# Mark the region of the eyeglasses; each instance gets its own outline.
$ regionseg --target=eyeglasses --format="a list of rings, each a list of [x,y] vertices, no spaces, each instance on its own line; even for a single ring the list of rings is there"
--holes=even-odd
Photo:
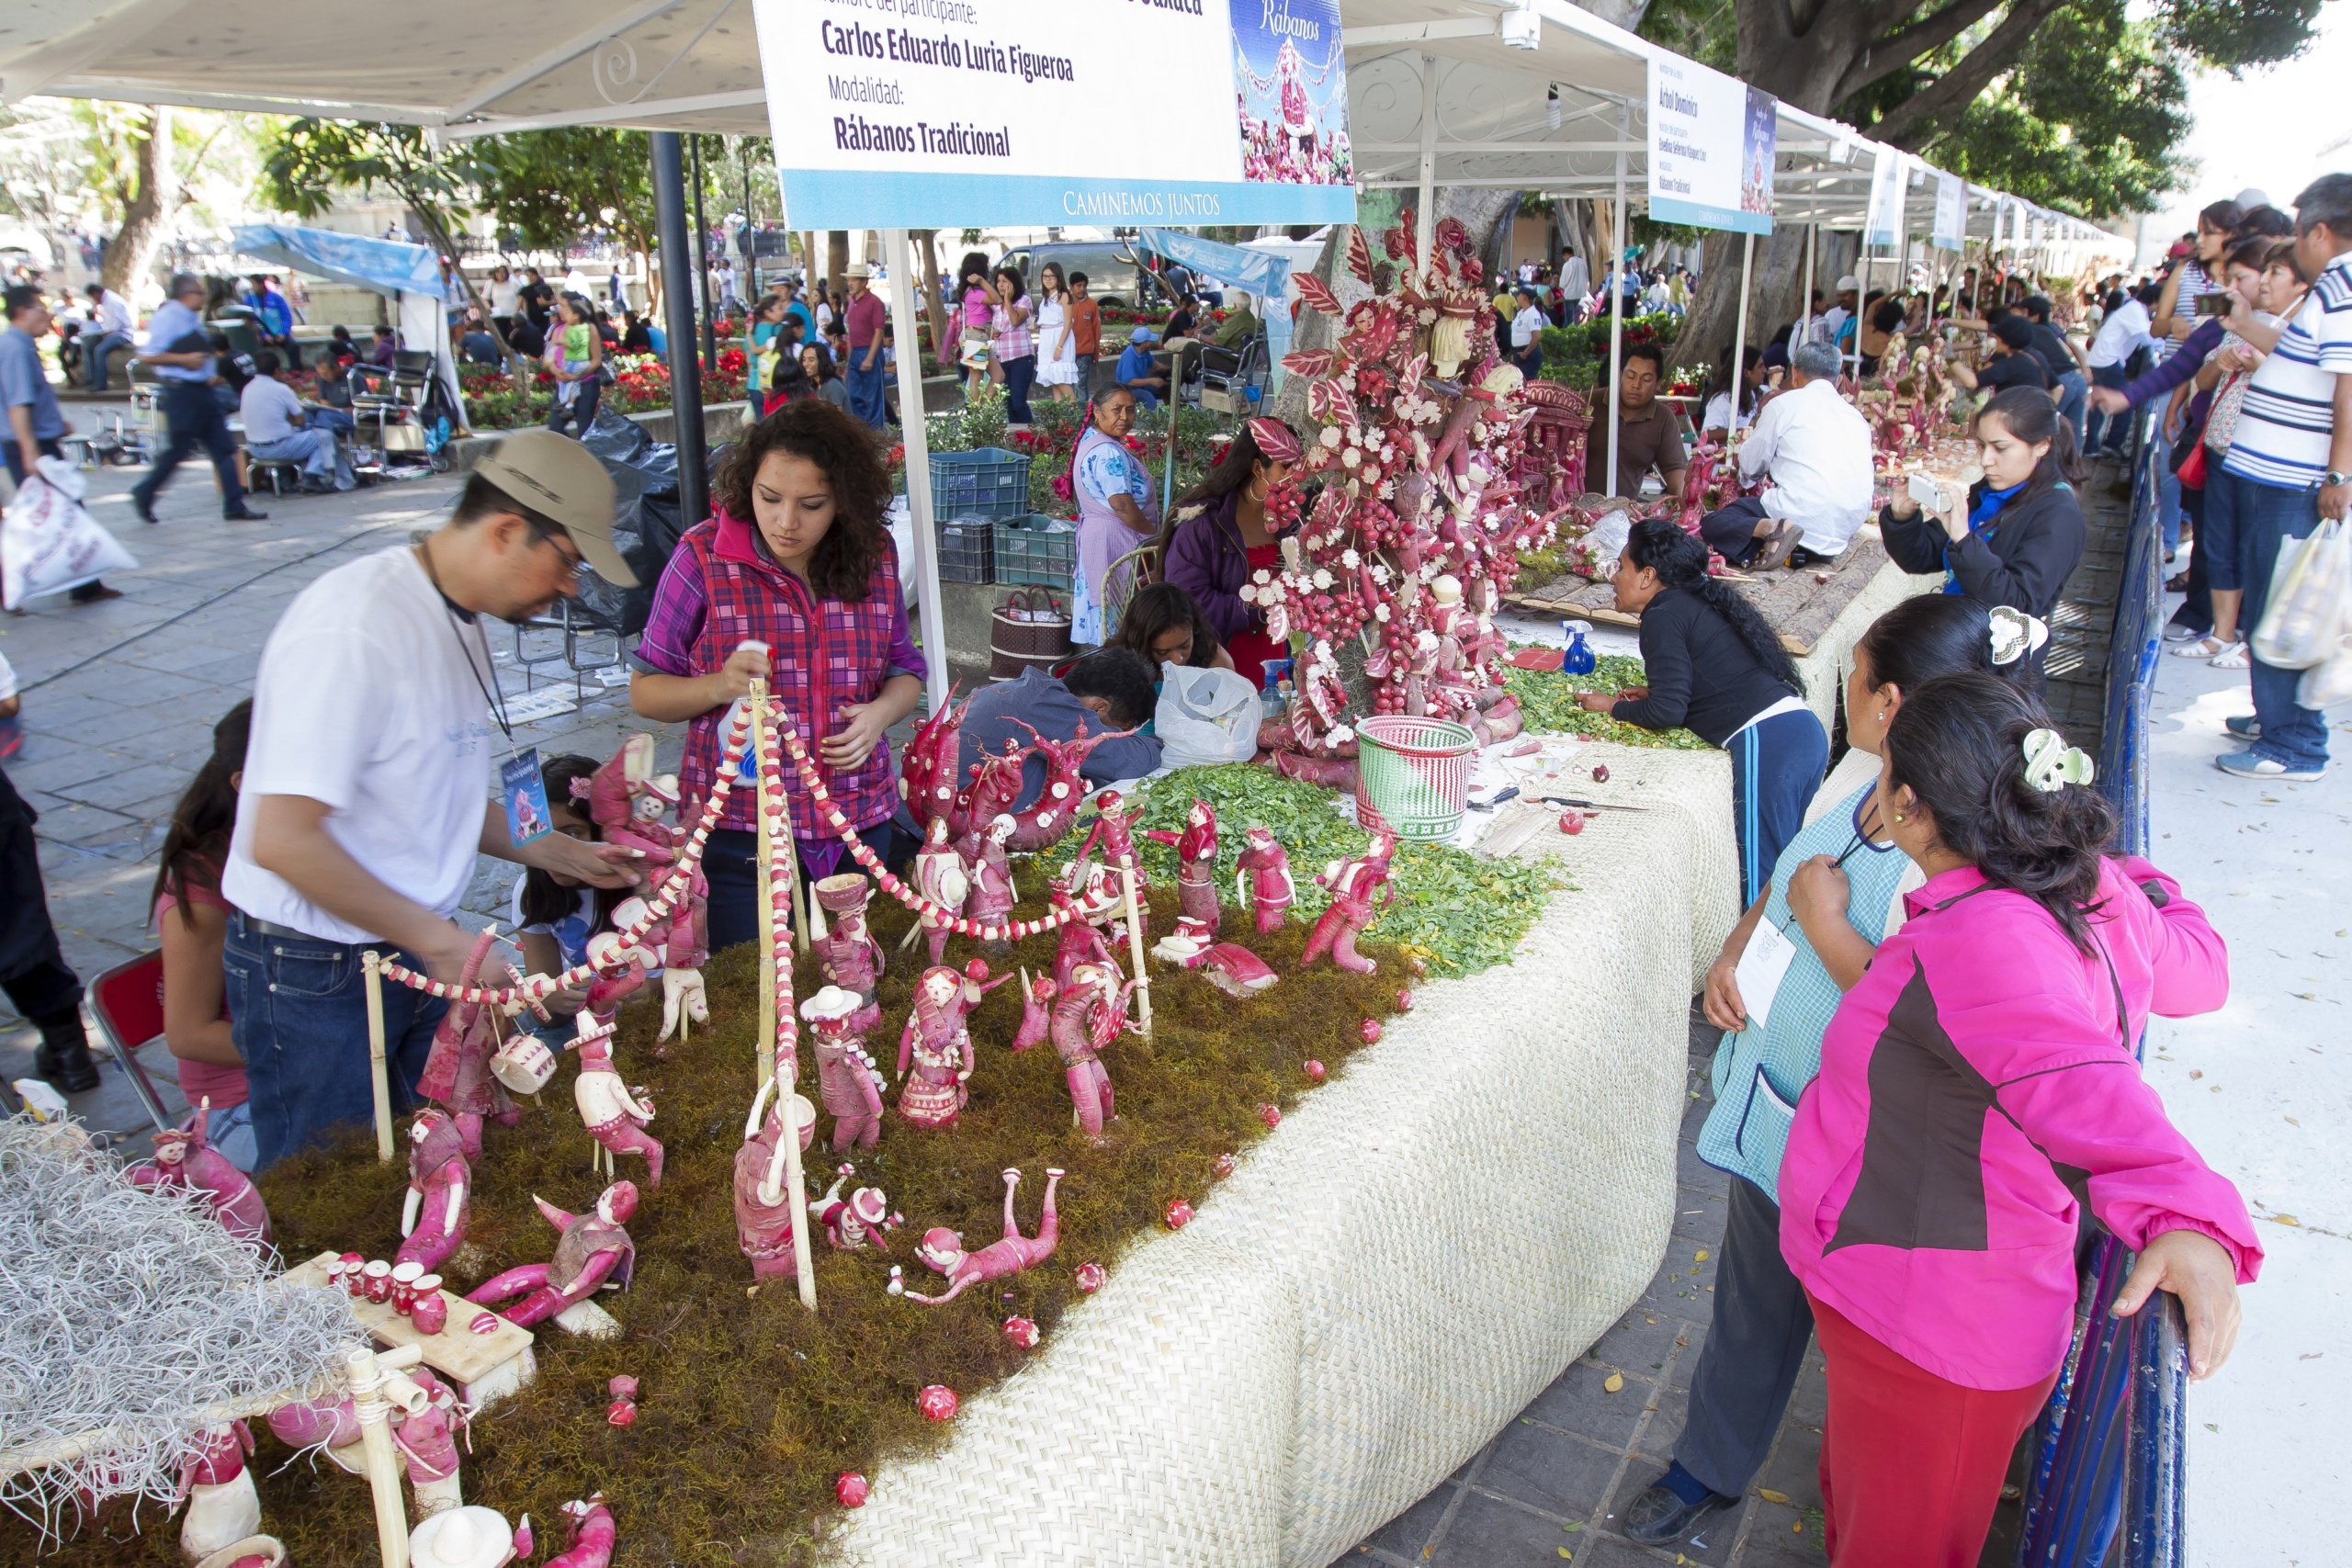
[[[526,515],[523,519],[534,536],[548,545],[570,567],[576,579],[584,580],[594,575],[594,567],[569,547],[569,536],[560,529]]]

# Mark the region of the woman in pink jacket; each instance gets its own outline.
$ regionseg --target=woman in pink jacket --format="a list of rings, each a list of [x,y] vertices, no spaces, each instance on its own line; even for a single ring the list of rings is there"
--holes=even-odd
[[[1827,1551],[1838,1568],[1975,1564],[2015,1442],[2045,1402],[2067,1348],[2076,1292],[2075,1248],[2083,1202],[2141,1257],[2114,1309],[2131,1314],[2159,1287],[2179,1295],[2188,1324],[2191,1376],[2209,1376],[2229,1354],[2239,1319],[2235,1284],[2253,1280],[2262,1255],[2240,1196],[2173,1128],[2133,1050],[2151,1013],[2182,1016],[2219,1008],[2228,992],[2223,942],[2171,879],[2140,858],[2104,855],[2115,819],[2089,784],[2088,760],[2065,746],[2035,700],[1996,678],[1972,672],[1928,682],[1898,711],[1885,739],[1877,807],[1898,845],[1928,875],[1825,1034],[1820,1075],[1802,1096],[1780,1177],[1781,1248],[1810,1299],[1827,1364],[1828,1410],[1821,1462]]]

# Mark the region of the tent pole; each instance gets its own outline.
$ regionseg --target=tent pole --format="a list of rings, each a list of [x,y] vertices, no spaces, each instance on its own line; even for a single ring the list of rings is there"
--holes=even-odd
[[[667,357],[671,375],[682,525],[690,528],[709,515],[700,370],[696,359],[687,227],[683,146],[680,132],[658,130],[650,133],[660,260],[662,276]]]
[[[1434,223],[1434,181],[1438,131],[1438,87],[1436,57],[1425,51],[1419,56],[1422,92],[1415,234],[1417,264],[1425,272],[1431,265]]]
[[[1740,292],[1736,315],[1736,335],[1732,358],[1735,378],[1735,399],[1740,377],[1744,374],[1746,337],[1755,236],[1752,231],[1744,234]]]
[[[888,228],[883,231],[884,250],[892,265],[890,310],[896,344],[902,436],[913,545],[918,620],[926,669],[927,714],[938,715],[947,700],[948,661],[938,570],[936,535],[933,525],[933,502],[929,481],[926,420],[923,407],[922,366],[913,294],[921,266],[912,265],[907,230]],[[897,270],[903,265],[910,268],[903,276]]]
[[[1623,298],[1622,272],[1626,239],[1626,198],[1627,158],[1623,145],[1629,128],[1630,107],[1621,99],[1617,118],[1614,196],[1611,219],[1611,248],[1609,271],[1611,303],[1609,394],[1611,415],[1606,495],[1616,496],[1622,419],[1622,385]]]
[[[1810,342],[1814,323],[1811,317],[1811,303],[1815,288],[1819,232],[1817,224],[1807,224],[1807,252],[1805,268],[1803,314],[1804,321],[1804,331],[1800,342]],[[1857,310],[1860,310],[1860,298],[1858,294]]]
[[[715,319],[718,306],[713,288],[714,275],[710,265],[707,244],[707,228],[704,204],[704,172],[699,133],[688,133],[691,137],[692,179],[693,252],[701,303],[702,368],[707,375],[715,370],[717,362]]]

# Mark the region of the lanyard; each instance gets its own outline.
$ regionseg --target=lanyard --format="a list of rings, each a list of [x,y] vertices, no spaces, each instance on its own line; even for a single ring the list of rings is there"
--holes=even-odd
[[[461,622],[474,623],[483,650],[483,664],[492,663],[485,637],[474,615],[460,610],[440,587],[427,549],[421,544],[413,547],[428,580],[444,604],[452,633],[491,714],[507,740],[510,756],[516,755],[514,732],[501,690],[485,679],[482,667],[476,662],[471,648],[466,643],[459,626]]]

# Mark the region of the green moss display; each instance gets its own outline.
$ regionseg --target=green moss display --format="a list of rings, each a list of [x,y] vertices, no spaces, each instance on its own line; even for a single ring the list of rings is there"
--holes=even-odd
[[[1502,668],[1503,684],[1520,701],[1525,730],[1534,733],[1573,733],[1633,747],[1697,750],[1709,749],[1706,741],[1685,728],[1656,732],[1581,709],[1576,699],[1586,691],[1614,691],[1644,683],[1644,668],[1639,659],[1623,655],[1600,655],[1594,671],[1585,675],[1526,671],[1507,665]]]
[[[1400,943],[1442,976],[1469,975],[1509,961],[1553,892],[1566,883],[1555,865],[1540,861],[1481,861],[1452,845],[1405,843],[1395,860],[1397,902],[1376,918],[1368,931],[1374,939]],[[1139,829],[1181,831],[1193,799],[1207,799],[1216,810],[1219,828],[1218,886],[1222,901],[1232,907],[1236,895],[1234,869],[1248,827],[1272,828],[1286,851],[1297,895],[1292,915],[1311,920],[1329,904],[1329,895],[1313,880],[1329,861],[1362,854],[1370,836],[1340,812],[1333,791],[1280,776],[1253,763],[1182,769],[1142,786]],[[1138,840],[1148,873],[1158,880],[1173,880],[1177,856],[1169,845]]]
[[[1215,1158],[1267,1134],[1256,1109],[1308,1092],[1307,1058],[1342,1073],[1364,1017],[1387,1017],[1411,969],[1396,946],[1370,946],[1380,973],[1362,977],[1328,965],[1294,976],[1308,927],[1296,918],[1272,937],[1241,937],[1283,976],[1270,991],[1238,1002],[1192,973],[1155,972],[1153,1037],[1124,1036],[1104,1052],[1120,1113],[1102,1148],[1076,1131],[1060,1063],[1048,1043],[1015,1056],[1007,1049],[1023,1010],[1017,981],[991,992],[972,1021],[978,1055],[970,1105],[952,1133],[926,1134],[893,1119],[878,1150],[848,1156],[908,1220],[884,1254],[816,1248],[819,1312],[805,1313],[788,1279],[758,1289],[737,1246],[730,1175],[752,1092],[758,972],[749,945],[718,956],[707,972],[714,1026],[665,1061],[650,1055],[659,994],[623,1013],[617,1066],[649,1091],[668,1156],[662,1190],[646,1197],[629,1228],[639,1248],[635,1283],[599,1299],[624,1326],[619,1339],[590,1342],[542,1325],[535,1382],[479,1417],[463,1472],[467,1499],[532,1518],[543,1542],[562,1539],[561,1504],[602,1488],[619,1525],[619,1564],[768,1565],[818,1561],[842,1470],[876,1475],[899,1458],[953,1436],[916,1412],[918,1390],[944,1382],[967,1400],[1023,1364],[1001,1325],[1016,1313],[1035,1320],[1049,1342],[1084,1261],[1109,1266],[1138,1234],[1159,1226],[1169,1201],[1210,1197]],[[445,1273],[468,1290],[502,1269],[548,1258],[556,1235],[532,1211],[531,1194],[580,1213],[599,1192],[564,1069],[516,1129],[487,1127],[467,1249]],[[335,1148],[285,1162],[261,1181],[285,1255],[292,1261],[345,1247],[388,1258],[396,1247],[406,1167],[377,1165],[370,1138],[356,1134]],[[293,1563],[354,1568],[376,1560],[368,1485],[327,1463],[286,1465],[289,1453],[256,1421],[265,1527],[286,1541]],[[1045,1265],[935,1307],[885,1294],[893,1260],[919,1291],[943,1284],[913,1254],[922,1229],[949,1224],[975,1248],[1001,1235],[1003,1168],[1023,1170],[1017,1208],[1023,1235],[1034,1234],[1048,1165],[1061,1168],[1059,1249]],[[176,1525],[156,1508],[113,1504],[44,1562],[76,1568],[177,1563]],[[873,923],[891,953],[872,1054],[891,1068],[923,950],[897,947],[910,919],[892,900],[876,898]],[[605,1423],[606,1379],[623,1371],[641,1380],[640,1415],[625,1429]],[[1049,971],[1056,937],[1046,933],[989,963],[997,973]],[[0,1562],[32,1562],[36,1536],[21,1520],[0,1515]],[[831,1118],[822,1116],[808,1164],[813,1189],[830,1181]],[[1174,924],[1174,889],[1155,891],[1159,931]],[[804,958],[795,984],[804,998],[820,981]],[[801,1090],[815,1099],[813,1062],[804,1038]],[[643,1162],[624,1156],[621,1174],[642,1183]],[[948,952],[957,964],[974,954],[960,939]]]

